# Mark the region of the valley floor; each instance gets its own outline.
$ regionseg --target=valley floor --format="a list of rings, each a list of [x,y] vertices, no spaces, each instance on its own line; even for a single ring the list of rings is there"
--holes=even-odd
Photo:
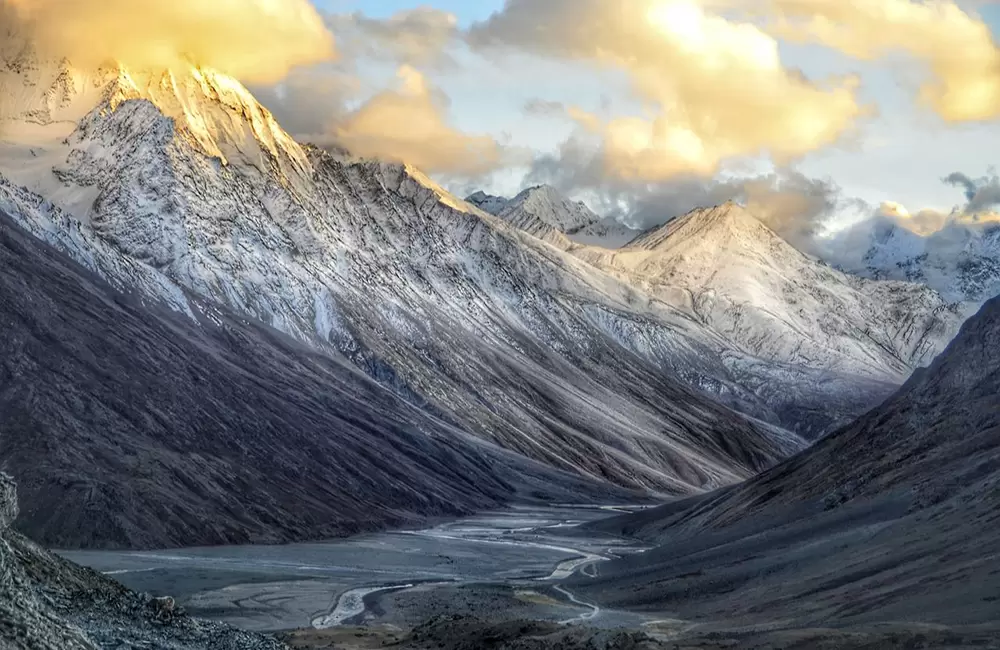
[[[423,530],[387,532],[328,542],[279,546],[243,546],[133,552],[63,552],[64,557],[98,570],[136,590],[175,597],[189,614],[280,636],[294,649],[337,648],[356,650],[385,647],[467,649],[547,650],[552,648],[613,650],[667,648],[786,650],[799,649],[1000,648],[1000,624],[960,628],[912,623],[881,623],[842,629],[819,628],[782,630],[780,625],[727,630],[679,619],[675,613],[646,608],[642,613],[599,606],[578,583],[591,578],[599,584],[604,561],[647,552],[641,543],[602,533],[599,526],[579,526],[615,514],[616,507],[551,507],[488,513]]]
[[[70,560],[102,572],[136,591],[175,597],[190,615],[219,620],[249,630],[276,631],[300,628],[325,629],[362,625],[407,630],[437,615],[471,615],[494,622],[525,618],[554,622],[581,622],[600,627],[638,627],[658,617],[598,608],[557,584],[571,574],[595,575],[599,562],[644,550],[635,543],[598,533],[581,535],[576,526],[615,513],[607,508],[556,507],[552,508],[522,508],[477,516],[419,531],[387,532],[328,542],[279,546],[232,546],[159,551],[77,551],[60,553]]]

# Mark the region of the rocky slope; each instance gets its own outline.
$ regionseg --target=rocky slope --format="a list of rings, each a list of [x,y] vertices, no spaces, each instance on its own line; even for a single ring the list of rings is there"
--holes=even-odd
[[[120,585],[93,571],[76,566],[39,547],[10,528],[18,512],[15,484],[6,474],[0,473],[0,647],[12,650],[97,650],[102,648],[153,647],[168,650],[193,650],[205,648],[224,650],[279,650],[286,646],[273,638],[237,630],[226,625],[188,618],[170,599],[157,599],[130,592]]]
[[[663,543],[665,547],[603,571],[605,578],[585,588],[613,602],[676,607],[682,616],[706,620],[754,622],[780,621],[779,625],[862,624],[893,620],[938,624],[976,625],[996,621],[996,579],[1000,572],[1000,414],[995,399],[1000,386],[1000,299],[994,299],[964,326],[952,345],[928,368],[917,372],[894,397],[851,425],[828,436],[812,448],[743,484],[602,525]]]
[[[976,650],[995,647],[1000,636],[995,626],[957,627],[908,625],[904,623],[888,624],[846,629],[822,628],[792,630],[744,629],[722,630],[704,630],[673,619],[665,619],[646,626],[642,630],[600,629],[529,620],[512,620],[499,623],[458,616],[440,616],[420,626],[405,636],[395,631],[345,630],[339,633],[310,630],[289,635],[288,642],[296,650],[317,650],[334,646],[346,650],[370,650],[388,645],[404,650],[475,650],[492,649],[515,650],[805,650],[911,650],[915,648],[935,648],[951,650]]]

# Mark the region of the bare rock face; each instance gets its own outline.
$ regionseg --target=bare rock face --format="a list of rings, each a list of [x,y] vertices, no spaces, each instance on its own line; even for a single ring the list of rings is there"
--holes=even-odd
[[[10,527],[17,515],[18,509],[15,482],[7,475],[0,472],[0,647],[15,649],[50,650],[93,650],[97,648],[81,631],[75,629],[57,616],[39,598],[36,588],[23,566],[24,560]]]

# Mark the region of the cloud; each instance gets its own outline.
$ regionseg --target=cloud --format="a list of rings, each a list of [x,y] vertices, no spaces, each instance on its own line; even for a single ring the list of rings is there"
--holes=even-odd
[[[38,47],[48,54],[68,58],[79,66],[96,66],[113,59],[133,68],[173,68],[192,64],[213,68],[249,82],[274,82],[285,76],[292,67],[321,61],[334,56],[333,38],[319,14],[308,0],[3,0],[5,8],[21,22],[20,26]]]
[[[528,101],[525,105],[523,110],[527,115],[540,117],[559,116],[566,115],[567,107],[562,102],[549,101],[536,98]]]
[[[348,114],[347,105],[362,94],[361,80],[352,73],[332,65],[320,65],[294,69],[279,85],[251,86],[254,96],[271,112],[286,131],[299,141],[312,141],[323,140],[334,125]]]
[[[386,18],[374,19],[359,13],[326,16],[337,39],[340,56],[339,61],[295,69],[281,84],[253,88],[256,95],[296,139],[349,152],[355,156],[410,163],[428,173],[446,176],[452,179],[472,179],[495,170],[507,161],[510,151],[489,135],[467,134],[448,124],[449,98],[430,83],[420,67],[431,67],[450,60],[447,50],[459,33],[454,15],[427,7],[399,12]],[[366,78],[361,63],[373,61],[397,65],[396,87],[371,87],[371,78]]]
[[[419,7],[415,9],[401,11],[387,18],[381,19],[370,18],[359,12],[329,16],[328,21],[338,38],[338,45],[345,57],[352,58],[365,57],[376,60],[390,60],[399,64],[422,66],[440,62],[447,58],[445,54],[449,45],[456,41],[459,33],[457,19],[453,14],[430,7]]]
[[[602,0],[508,0],[503,10],[469,29],[468,41],[478,49],[515,48],[540,55],[618,69],[628,74],[635,96],[646,108],[638,115],[604,118],[572,106],[568,114],[582,129],[600,142],[600,162],[604,175],[639,182],[659,181],[688,173],[710,176],[729,158],[769,154],[781,163],[838,141],[866,111],[855,100],[855,80],[837,78],[822,88],[781,64],[777,40],[750,23],[737,23],[707,12],[695,0],[635,0],[625,3]]]
[[[606,176],[600,161],[586,142],[578,138],[570,138],[557,153],[537,156],[522,185],[549,184],[568,194],[585,198],[599,214],[616,218],[638,229],[651,228],[697,208],[714,206],[732,200],[744,204],[756,216],[780,235],[801,249],[811,253],[814,239],[825,230],[830,220],[845,214],[857,215],[871,211],[863,201],[847,196],[833,180],[811,178],[791,168],[780,168],[770,173],[762,174],[736,168],[726,170],[716,178],[705,178],[695,174],[682,174],[656,183],[643,183]]]
[[[946,184],[956,186],[962,190],[966,202],[948,210],[929,208],[911,210],[897,201],[887,200],[869,212],[868,217],[829,237],[817,237],[814,248],[828,261],[850,268],[864,268],[863,257],[875,240],[891,226],[901,227],[923,242],[921,246],[932,247],[936,255],[951,256],[960,254],[965,241],[983,226],[1000,222],[1000,214],[992,208],[1000,204],[1000,177],[991,171],[986,176],[975,179],[964,172],[953,172],[941,180]]]
[[[966,198],[969,202],[973,201],[978,191],[974,181],[968,176],[961,172],[953,172],[943,179],[944,183],[964,188]]]
[[[774,173],[740,182],[740,191],[736,199],[743,201],[751,213],[800,250],[812,254],[817,254],[816,241],[828,228],[831,221],[846,214],[862,214],[870,211],[870,206],[856,198],[845,196],[841,188],[831,179],[810,178],[794,170],[781,170]]]
[[[359,12],[327,15],[325,21],[336,37],[339,56],[336,61],[326,61],[316,65],[296,68],[278,85],[256,85],[251,88],[260,101],[272,111],[283,126],[297,138],[317,142],[330,140],[330,131],[351,114],[347,107],[385,88],[370,88],[371,80],[359,69],[360,63],[373,61],[413,67],[437,64],[449,59],[447,49],[457,36],[457,20],[452,14],[427,7],[402,11],[385,18],[371,18]]]
[[[333,125],[328,134],[331,141],[358,156],[407,162],[428,173],[469,177],[488,173],[503,165],[506,151],[492,136],[466,134],[450,126],[446,120],[448,105],[447,98],[430,86],[422,73],[409,66],[401,66],[398,75],[401,87],[376,94],[355,111]]]
[[[920,99],[947,121],[976,121],[1000,118],[1000,53],[988,25],[969,8],[947,0],[765,0],[757,5],[770,19],[769,32],[799,42],[817,42],[859,59],[872,60],[899,53],[912,57],[927,66],[931,78],[920,89]],[[741,0],[733,3],[738,6],[747,4]]]
[[[831,263],[850,270],[865,271],[870,263],[867,255],[876,243],[893,234],[896,241],[895,246],[909,256],[928,255],[939,260],[947,260],[949,264],[970,252],[969,244],[982,236],[984,229],[1000,222],[1000,213],[987,207],[997,203],[987,197],[994,194],[1000,186],[1000,181],[994,173],[977,180],[962,172],[955,172],[942,179],[945,183],[961,188],[967,202],[948,211],[928,208],[912,211],[897,201],[884,201],[865,218],[844,229],[815,238],[813,248],[818,256]]]
[[[969,215],[979,214],[1000,204],[1000,178],[994,173],[979,179],[973,179],[961,172],[953,172],[943,179],[945,183],[962,188],[967,202],[963,212]]]
[[[908,210],[900,203],[893,201],[883,201],[880,205],[877,211],[878,216],[895,219],[908,219],[912,216]]]
[[[921,209],[913,213],[900,203],[893,201],[886,201],[881,203],[873,215],[875,219],[888,220],[903,227],[912,232],[923,236],[930,235],[943,229],[949,224],[960,219],[960,212],[946,212],[933,209]]]

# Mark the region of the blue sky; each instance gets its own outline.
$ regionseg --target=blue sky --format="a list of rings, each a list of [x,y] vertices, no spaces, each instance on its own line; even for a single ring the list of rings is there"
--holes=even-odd
[[[782,59],[785,64],[800,69],[811,78],[821,78],[831,73],[863,72],[862,100],[879,104],[879,116],[864,123],[862,141],[851,148],[831,147],[811,153],[795,163],[797,169],[810,176],[832,178],[845,192],[874,204],[888,200],[901,202],[914,211],[925,207],[946,210],[960,202],[961,194],[939,180],[957,170],[976,177],[999,162],[994,153],[1000,140],[1000,130],[995,123],[947,125],[928,111],[915,106],[911,90],[903,88],[890,65],[857,61],[815,46],[807,47],[782,45]],[[553,152],[574,130],[569,121],[529,115],[523,109],[530,100],[557,101],[595,111],[608,100],[619,110],[635,110],[628,82],[620,74],[526,56],[509,58],[501,64],[460,48],[452,53],[458,65],[424,70],[428,79],[450,102],[447,118],[454,128],[471,134],[490,134],[502,143],[529,148],[539,152]],[[454,14],[463,28],[502,9],[503,0],[423,0],[313,0],[323,10],[334,13],[361,12],[373,18],[385,18],[403,10],[427,6]],[[503,170],[484,184],[496,191],[506,193],[517,191],[523,179],[524,169]],[[996,34],[1000,32],[1000,6],[990,3],[977,9]],[[366,66],[383,83],[391,83],[393,70],[388,64]]]
[[[480,20],[487,17],[492,13],[502,8],[503,0],[436,0],[425,2],[415,2],[411,0],[315,0],[318,6],[329,11],[338,12],[348,12],[359,11],[373,17],[384,17],[389,16],[399,11],[409,9],[422,5],[429,5],[441,10],[449,12],[459,18],[460,24],[466,25],[476,20]]]

